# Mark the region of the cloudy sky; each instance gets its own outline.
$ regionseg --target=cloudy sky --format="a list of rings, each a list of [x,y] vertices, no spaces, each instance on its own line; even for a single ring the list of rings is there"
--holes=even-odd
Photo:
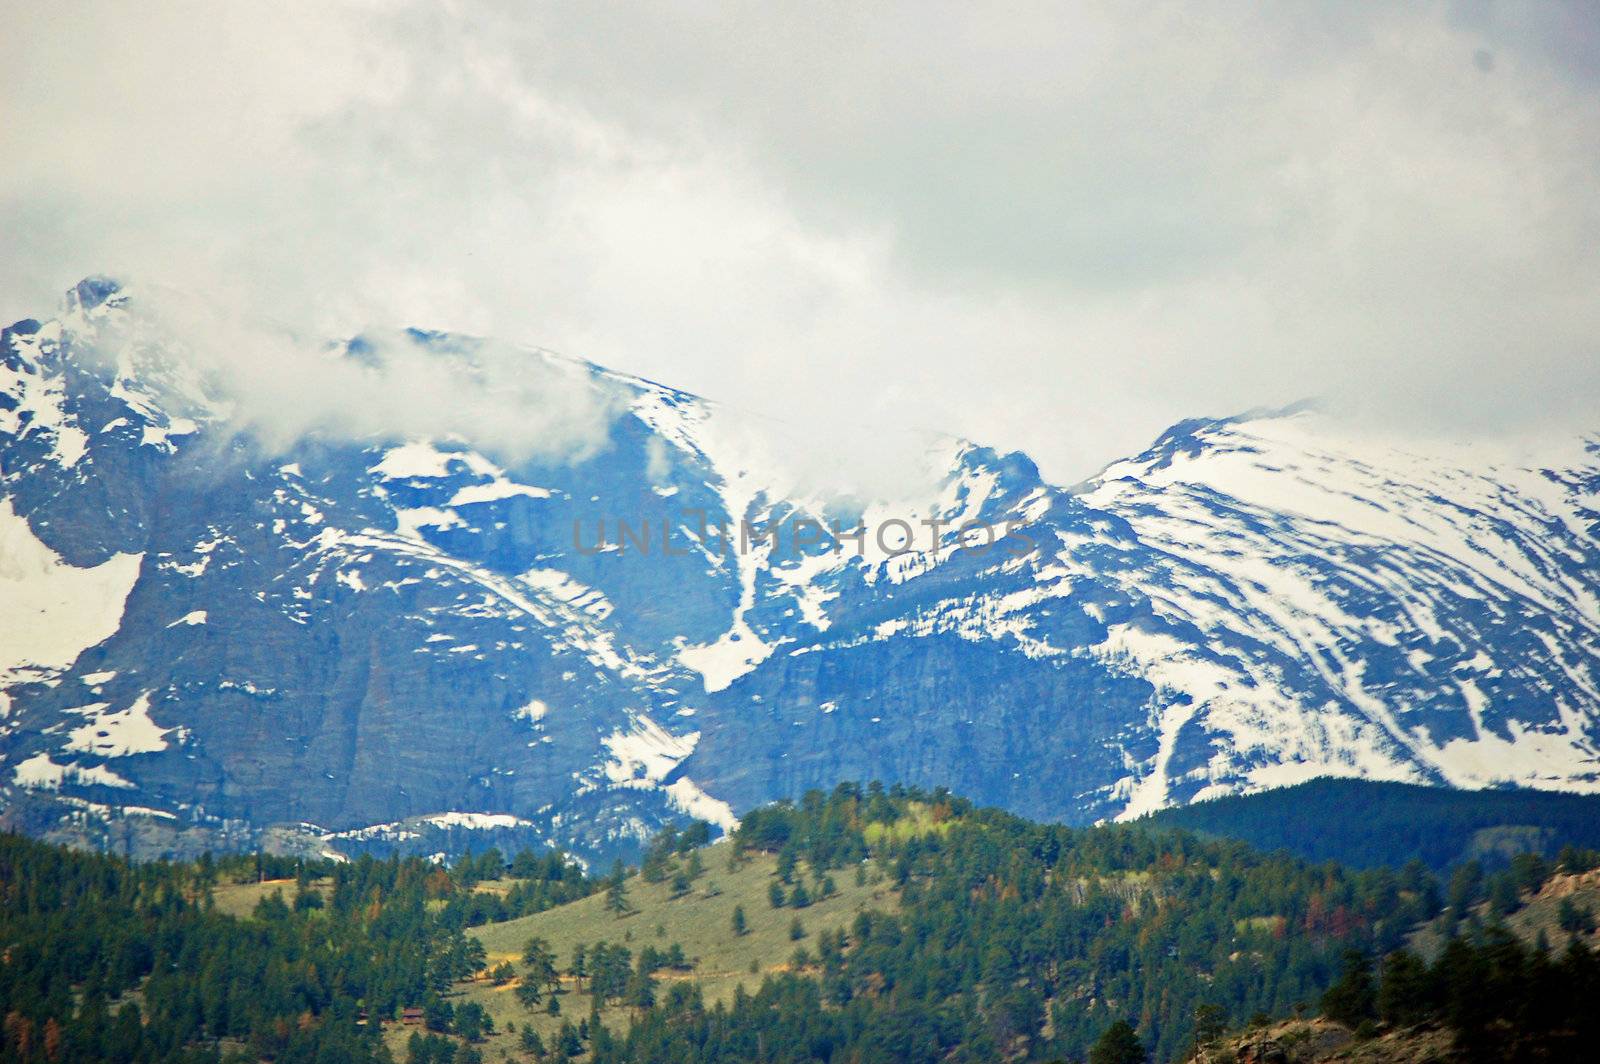
[[[341,336],[371,325],[418,324],[538,343],[839,435],[895,424],[944,429],[1035,454],[1056,478],[1074,480],[1180,419],[1320,396],[1374,425],[1461,435],[1600,424],[1600,9],[1579,3],[973,4],[639,5],[399,4],[0,3],[8,49],[0,71],[0,317],[43,316],[79,276],[106,271],[202,291],[243,311]]]

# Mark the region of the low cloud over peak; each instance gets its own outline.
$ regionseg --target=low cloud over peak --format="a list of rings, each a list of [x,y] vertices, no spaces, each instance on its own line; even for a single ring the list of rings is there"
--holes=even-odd
[[[612,421],[626,408],[627,396],[617,383],[585,363],[495,340],[406,329],[370,329],[347,341],[330,341],[205,298],[158,285],[128,285],[97,276],[77,285],[65,299],[69,325],[81,322],[77,349],[155,397],[170,416],[203,416],[232,435],[272,452],[282,452],[309,438],[362,443],[396,443],[414,439],[451,440],[469,444],[501,462],[582,460],[607,448]],[[114,293],[114,313],[93,312]]]

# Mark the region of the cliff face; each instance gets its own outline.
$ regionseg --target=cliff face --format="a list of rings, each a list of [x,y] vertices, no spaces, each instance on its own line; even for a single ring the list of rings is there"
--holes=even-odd
[[[1520,458],[1461,449],[1419,455],[1351,436],[1311,410],[1182,424],[1145,452],[1072,489],[1046,483],[1027,459],[952,440],[929,440],[930,486],[911,498],[867,504],[810,493],[749,445],[736,414],[668,388],[534,350],[514,352],[511,366],[602,418],[596,447],[503,454],[452,435],[399,439],[312,431],[265,442],[134,293],[92,280],[76,288],[56,320],[14,324],[0,341],[0,720],[0,797],[8,824],[147,852],[271,838],[293,846],[457,848],[475,839],[561,843],[598,857],[626,850],[665,819],[690,814],[725,823],[749,804],[859,777],[947,786],[1031,816],[1085,821],[1331,773],[1475,787],[1499,783],[1594,789],[1600,728],[1600,457],[1584,440]],[[480,378],[507,363],[481,341],[413,332],[399,338],[411,356]],[[802,522],[867,530],[859,544],[794,536]],[[897,520],[914,530],[916,552],[897,554],[876,533]],[[377,358],[361,339],[327,348],[329,359]]]

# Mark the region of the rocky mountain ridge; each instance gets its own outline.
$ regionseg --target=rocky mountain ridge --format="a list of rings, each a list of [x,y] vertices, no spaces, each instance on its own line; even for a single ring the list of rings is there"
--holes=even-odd
[[[726,825],[752,804],[855,777],[944,785],[1031,816],[1082,822],[1332,774],[1470,787],[1600,788],[1600,444],[1592,437],[1517,459],[1472,447],[1418,451],[1373,441],[1310,409],[1178,425],[1147,450],[1072,488],[1046,482],[1029,459],[952,439],[929,440],[929,488],[899,501],[844,499],[807,488],[755,446],[736,413],[677,390],[540,351],[420,331],[326,346],[328,360],[379,365],[395,347],[498,388],[506,365],[534,393],[602,416],[597,447],[504,454],[455,435],[397,438],[313,430],[266,442],[138,292],[95,278],[76,286],[55,320],[13,324],[0,344],[0,716],[0,798],[7,823],[33,833],[144,852],[257,842],[348,851],[374,845],[450,850],[481,840],[558,843],[594,857],[627,851],[664,820],[690,814]]]

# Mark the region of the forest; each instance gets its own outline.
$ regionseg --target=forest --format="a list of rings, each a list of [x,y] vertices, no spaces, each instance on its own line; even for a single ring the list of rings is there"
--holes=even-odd
[[[413,857],[313,863],[256,855],[141,864],[0,836],[0,1061],[567,1061],[804,1061],[1183,1060],[1228,1032],[1279,1017],[1323,1013],[1360,1032],[1420,1025],[1453,1031],[1462,1059],[1577,1059],[1594,1042],[1600,974],[1592,949],[1594,911],[1564,902],[1558,935],[1519,936],[1511,925],[1553,877],[1587,877],[1600,863],[1594,851],[1569,846],[1553,859],[1528,853],[1497,867],[1466,861],[1441,876],[1415,858],[1398,867],[1353,868],[1148,824],[1071,828],[1030,822],[938,790],[848,784],[749,812],[733,836],[714,845],[704,824],[652,839],[640,868],[592,875],[563,854],[469,855],[447,865]],[[623,943],[634,893],[661,889],[687,921],[712,915],[732,938],[775,919],[792,930],[756,985],[714,998],[703,993],[696,962],[662,925],[662,946]],[[492,965],[479,936],[563,906],[596,908],[617,932],[559,953],[539,937]],[[757,907],[705,891],[706,868],[762,868],[769,894]],[[872,880],[886,901],[825,930],[810,930],[811,911]],[[218,906],[228,884],[284,881],[242,914]],[[474,994],[501,987],[525,1010],[523,1022],[496,1023]]]
[[[0,1061],[211,1061],[229,1058],[286,1061],[390,1060],[372,1017],[397,1016],[408,1004],[439,1012],[452,985],[483,967],[482,947],[463,932],[488,911],[501,918],[567,901],[594,889],[579,867],[558,853],[518,856],[515,870],[523,875],[510,896],[487,903],[471,888],[485,869],[469,858],[448,869],[419,858],[317,864],[260,856],[135,864],[0,833],[0,1009],[5,1019]],[[224,914],[214,905],[213,892],[221,880],[294,876],[298,888],[287,903],[279,892],[264,896],[247,919]],[[327,896],[304,888],[321,876],[332,882]],[[493,874],[511,871],[493,854]]]
[[[1295,785],[1246,795],[1232,795],[1162,810],[1146,818],[1149,824],[1241,840],[1263,850],[1284,849],[1313,861],[1332,860],[1361,867],[1398,866],[1416,857],[1437,872],[1469,859],[1502,864],[1518,852],[1536,852],[1552,858],[1562,846],[1600,849],[1600,796],[1515,789],[1467,791],[1373,780],[1322,778]]]

